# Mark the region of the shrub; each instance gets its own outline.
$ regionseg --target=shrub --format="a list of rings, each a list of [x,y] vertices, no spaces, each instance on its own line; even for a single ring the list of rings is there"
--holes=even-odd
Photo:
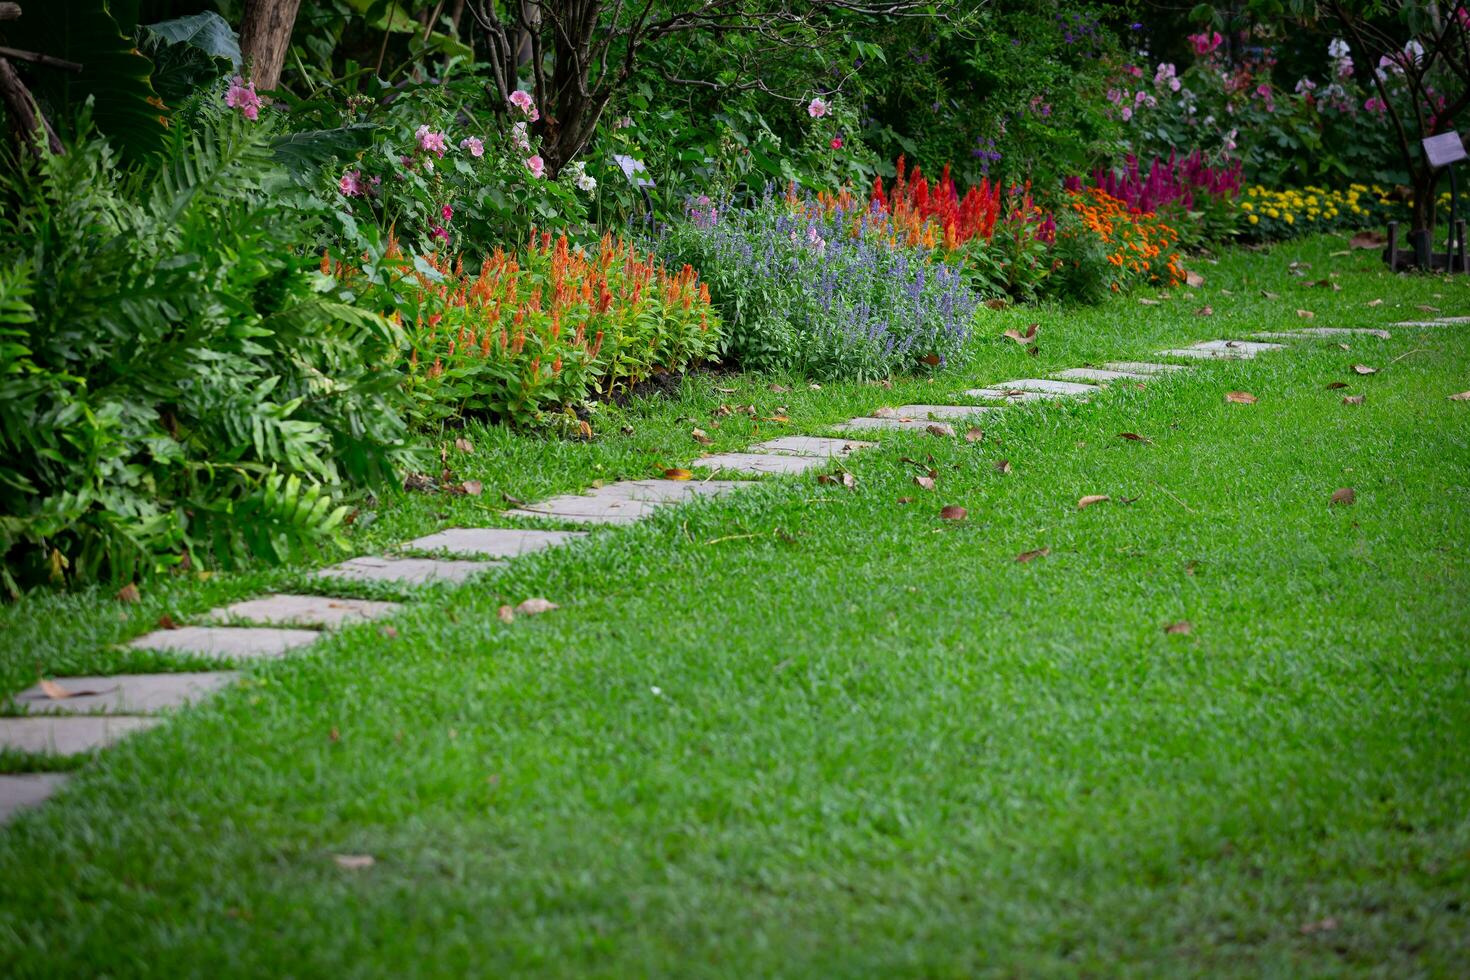
[[[513,256],[498,248],[473,272],[464,271],[462,260],[435,255],[409,262],[395,245],[380,270],[381,283],[366,282],[362,301],[387,310],[400,325],[407,344],[400,364],[406,387],[431,418],[466,414],[485,415],[517,423],[546,422],[550,414],[596,394],[635,384],[657,371],[678,371],[715,354],[721,325],[710,304],[708,291],[688,265],[671,274],[657,259],[605,234],[594,253],[571,248],[567,239],[532,229],[529,244]],[[339,278],[351,289],[358,274],[338,269]]]
[[[346,511],[332,497],[352,481],[381,482],[404,456],[404,427],[394,373],[386,370],[399,344],[387,322],[322,295],[323,281],[291,247],[312,216],[279,206],[267,188],[284,180],[267,151],[265,131],[228,118],[186,130],[177,119],[167,157],[158,170],[123,172],[105,141],[91,139],[4,180],[0,226],[0,551],[5,557],[4,584],[12,591],[33,580],[121,579],[207,560],[229,565],[251,555],[274,561],[331,540]]]
[[[755,209],[731,210],[701,199],[690,207],[687,219],[667,229],[655,247],[670,262],[691,264],[701,269],[727,325],[725,353],[751,369],[795,371],[814,378],[878,378],[945,362],[959,355],[979,302],[956,271],[932,257],[930,249],[899,242],[882,216],[868,209],[793,194],[784,198],[768,195]]]

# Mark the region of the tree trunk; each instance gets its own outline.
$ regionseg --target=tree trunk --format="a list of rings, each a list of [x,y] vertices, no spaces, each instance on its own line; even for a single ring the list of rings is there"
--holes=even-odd
[[[59,139],[33,97],[6,58],[0,58],[0,100],[3,104],[15,143],[23,154],[39,157],[41,152],[36,139],[38,131],[43,131],[48,149],[52,154],[61,155],[64,149]]]
[[[240,34],[241,55],[251,64],[251,78],[258,89],[268,91],[277,88],[289,45],[293,26],[301,0],[246,0]]]
[[[1437,173],[1426,165],[1423,171],[1412,175],[1412,226],[1415,231],[1423,230],[1433,232],[1436,216],[1435,194],[1438,186]]]

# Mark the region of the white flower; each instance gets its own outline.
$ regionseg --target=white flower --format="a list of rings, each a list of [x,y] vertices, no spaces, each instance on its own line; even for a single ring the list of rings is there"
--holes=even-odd
[[[1335,60],[1345,57],[1350,53],[1350,48],[1347,42],[1340,38],[1334,38],[1330,43],[1328,49],[1329,57]]]
[[[1406,44],[1404,48],[1404,52],[1413,63],[1417,64],[1422,60],[1424,53],[1424,49],[1421,43],[1414,39],[1410,39]]]
[[[528,123],[525,121],[519,121],[513,124],[511,136],[516,147],[522,152],[529,153],[531,148],[529,139],[528,128]]]
[[[660,687],[656,686],[651,686],[650,689],[651,693],[655,696],[662,696],[662,691]]]

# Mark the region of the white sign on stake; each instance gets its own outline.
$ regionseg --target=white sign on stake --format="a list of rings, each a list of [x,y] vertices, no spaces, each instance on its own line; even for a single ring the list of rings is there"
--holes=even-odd
[[[1458,133],[1450,132],[1422,139],[1422,144],[1429,163],[1436,168],[1441,168],[1462,160],[1467,159],[1467,153],[1462,139]]]

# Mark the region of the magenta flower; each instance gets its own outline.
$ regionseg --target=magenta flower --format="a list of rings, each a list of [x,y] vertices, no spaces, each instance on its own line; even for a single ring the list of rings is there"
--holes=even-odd
[[[246,82],[241,76],[237,75],[231,80],[226,96],[227,107],[239,109],[242,116],[249,120],[254,121],[258,119],[259,110],[262,104],[260,99],[255,90],[253,81]]]
[[[531,171],[532,176],[538,179],[542,177],[545,171],[545,164],[543,158],[538,154],[529,158],[524,161],[526,168]]]
[[[1210,54],[1220,47],[1224,40],[1218,31],[1211,34],[1204,34],[1190,35],[1187,39],[1192,45],[1196,55],[1203,56]]]
[[[433,152],[439,159],[443,157],[448,148],[446,133],[431,130],[427,124],[419,127],[415,132],[419,147],[426,152]]]
[[[339,190],[345,197],[354,197],[363,196],[365,192],[360,169],[346,172],[339,180]]]
[[[483,156],[484,150],[483,142],[479,139],[475,137],[467,137],[459,143],[460,148],[467,149],[472,157],[479,158]]]
[[[446,204],[441,207],[440,211],[443,222],[447,225],[452,220],[454,213],[453,209],[450,205]]]
[[[511,93],[509,100],[512,105],[518,108],[532,121],[539,119],[539,112],[536,107],[532,96],[527,92],[519,89]]]
[[[440,226],[435,226],[430,233],[431,237],[439,239],[442,241],[447,243],[449,240],[449,234],[447,230]]]
[[[835,137],[830,141],[830,145],[833,150],[840,150],[843,146],[843,140],[839,137]]]
[[[829,105],[820,98],[813,98],[807,108],[808,113],[811,118],[822,118],[828,113]]]

